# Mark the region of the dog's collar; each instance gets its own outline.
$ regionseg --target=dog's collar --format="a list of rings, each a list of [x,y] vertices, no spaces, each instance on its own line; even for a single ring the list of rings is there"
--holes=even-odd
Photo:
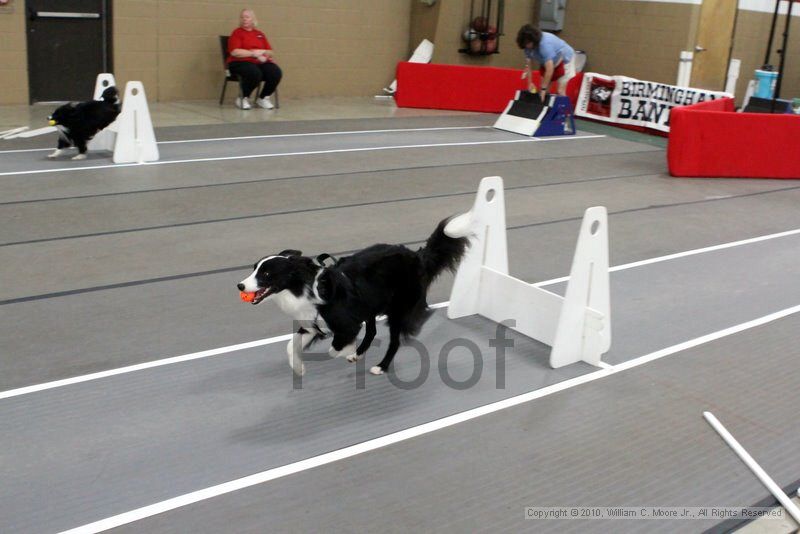
[[[333,256],[327,253],[322,253],[313,260],[316,265],[321,267],[325,267],[332,266],[336,264],[338,260]],[[330,265],[326,265],[326,261],[330,261]]]

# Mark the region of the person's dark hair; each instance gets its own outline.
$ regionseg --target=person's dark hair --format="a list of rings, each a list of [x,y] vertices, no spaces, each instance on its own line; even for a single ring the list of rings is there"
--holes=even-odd
[[[524,49],[527,43],[533,43],[535,49],[538,47],[541,40],[541,31],[530,24],[526,24],[519,29],[516,41],[520,49]]]

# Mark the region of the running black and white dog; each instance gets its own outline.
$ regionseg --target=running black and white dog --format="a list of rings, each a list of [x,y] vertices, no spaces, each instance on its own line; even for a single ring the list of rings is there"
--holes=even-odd
[[[60,156],[67,147],[74,146],[78,149],[79,153],[71,159],[76,160],[86,159],[87,144],[95,135],[115,121],[121,110],[118,98],[118,90],[112,86],[104,90],[101,101],[92,100],[85,102],[73,102],[60,106],[49,118],[49,125],[57,127],[59,135],[57,149],[47,157],[52,158]]]
[[[304,365],[296,353],[305,349],[315,341],[332,335],[331,356],[344,357],[353,362],[366,352],[376,335],[376,315],[386,315],[390,333],[390,343],[382,362],[370,369],[370,373],[378,375],[387,371],[399,347],[402,338],[416,335],[431,313],[426,300],[428,287],[445,270],[455,270],[469,245],[468,236],[450,236],[444,232],[449,219],[440,222],[423,247],[415,252],[402,245],[376,244],[326,266],[322,256],[315,258],[303,256],[300,251],[289,250],[258,260],[250,276],[237,285],[240,291],[255,293],[253,305],[268,300],[274,300],[284,312],[303,325],[287,347],[290,364],[296,374],[304,374]],[[366,326],[365,335],[360,344],[355,345],[363,322]]]

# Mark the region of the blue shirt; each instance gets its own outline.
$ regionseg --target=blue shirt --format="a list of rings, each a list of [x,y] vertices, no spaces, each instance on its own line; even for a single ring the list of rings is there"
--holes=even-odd
[[[559,64],[563,60],[564,64],[570,61],[574,54],[574,50],[566,42],[555,35],[547,32],[542,32],[541,40],[538,48],[523,49],[526,59],[536,60],[538,63],[543,64],[549,60],[553,61],[554,66]]]

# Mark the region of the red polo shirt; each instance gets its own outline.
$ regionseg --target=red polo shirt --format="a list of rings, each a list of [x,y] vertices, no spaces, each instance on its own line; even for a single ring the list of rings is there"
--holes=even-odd
[[[271,50],[271,47],[264,33],[257,29],[248,31],[239,27],[234,30],[228,40],[228,54],[227,62],[236,61],[244,61],[259,64],[258,59],[252,57],[240,58],[236,58],[230,55],[231,51],[235,49],[260,49]]]

